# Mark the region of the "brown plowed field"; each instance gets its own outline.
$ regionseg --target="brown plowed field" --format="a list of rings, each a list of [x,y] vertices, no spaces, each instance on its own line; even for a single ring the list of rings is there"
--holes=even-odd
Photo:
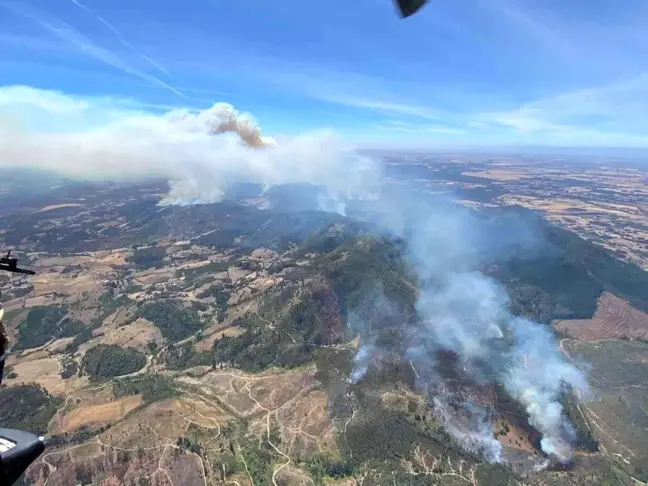
[[[70,432],[82,426],[92,424],[102,424],[119,420],[126,416],[127,413],[136,408],[142,403],[142,399],[141,395],[136,395],[99,405],[94,405],[82,407],[73,410],[62,418],[62,425],[61,427],[64,432]]]
[[[627,302],[609,293],[604,293],[599,300],[597,311],[592,319],[558,321],[555,325],[557,329],[577,339],[588,341],[619,338],[641,339],[648,340],[648,314],[634,308]]]

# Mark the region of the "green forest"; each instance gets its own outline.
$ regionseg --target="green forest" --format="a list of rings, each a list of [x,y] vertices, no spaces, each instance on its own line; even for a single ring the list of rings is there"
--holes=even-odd
[[[38,433],[44,433],[50,420],[54,415],[61,404],[61,400],[51,395],[44,389],[37,385],[32,384],[0,388],[0,423],[2,427],[26,430]]]
[[[82,359],[81,368],[83,372],[90,376],[91,380],[99,380],[133,373],[142,369],[146,363],[146,356],[142,353],[132,348],[123,348],[117,345],[99,345],[88,350]]]
[[[249,328],[242,334],[236,337],[224,336],[219,340],[214,342],[213,349],[213,357],[215,365],[229,364],[246,371],[257,372],[271,366],[291,368],[303,365],[311,361],[311,355],[314,348],[306,343],[300,342],[294,343],[277,331],[257,327]]]
[[[194,309],[185,307],[180,300],[164,300],[146,303],[140,307],[137,312],[138,317],[147,319],[160,329],[163,336],[170,342],[176,342],[196,333],[202,328],[202,323],[197,311]]]
[[[230,265],[230,262],[213,261],[215,262],[209,262],[203,265],[193,268],[180,269],[176,271],[176,277],[184,277],[188,281],[192,281],[204,276],[227,271]]]
[[[208,351],[197,351],[193,342],[188,342],[183,344],[169,347],[164,353],[164,361],[167,368],[174,370],[180,370],[197,366],[213,366],[213,355]]]
[[[126,260],[134,265],[138,269],[160,268],[163,264],[164,257],[166,256],[166,251],[164,247],[151,246],[135,249],[132,256],[129,256]]]
[[[253,316],[238,324],[247,330],[237,337],[225,336],[214,343],[213,351],[215,364],[228,363],[247,371],[259,371],[271,366],[291,368],[303,365],[313,360],[313,354],[320,346],[333,344],[341,341],[346,333],[344,321],[349,312],[361,312],[394,324],[406,322],[408,315],[413,315],[417,294],[413,276],[403,257],[403,248],[400,242],[383,238],[362,237],[351,239],[335,250],[318,258],[309,271],[311,276],[318,275],[321,282],[304,286],[297,301],[290,287],[266,302],[269,316],[259,319]],[[371,298],[384,295],[396,304],[394,312],[379,316],[384,309],[371,303]],[[274,328],[270,328],[263,322],[269,319],[275,322]],[[385,334],[385,341],[392,339]],[[287,306],[287,311],[278,311]]]
[[[18,327],[18,339],[14,346],[14,350],[19,350],[42,346],[51,340],[60,338],[71,337],[76,335],[84,330],[86,326],[83,322],[67,317],[68,309],[64,306],[37,306],[30,309],[25,320]]]
[[[176,396],[177,391],[170,378],[160,375],[143,374],[135,376],[122,378],[118,378],[113,381],[113,393],[117,398],[141,394],[146,404]]]
[[[504,284],[511,299],[511,305],[513,313],[534,319],[539,322],[548,323],[555,319],[582,319],[592,317],[596,310],[598,298],[605,290],[628,300],[637,308],[648,312],[648,274],[637,266],[617,260],[610,252],[563,229],[543,221],[538,223],[545,246],[539,254],[531,256],[507,256],[490,264],[481,270]]]
[[[231,295],[229,291],[225,290],[222,284],[215,284],[210,286],[203,291],[197,294],[197,298],[204,298],[215,297],[215,305],[219,312],[223,313],[227,312],[228,308],[228,301]]]

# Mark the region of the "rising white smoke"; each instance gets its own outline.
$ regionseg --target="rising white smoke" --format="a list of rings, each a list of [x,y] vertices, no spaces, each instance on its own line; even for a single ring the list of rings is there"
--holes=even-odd
[[[368,196],[380,182],[377,164],[347,148],[336,135],[326,132],[296,136],[277,143],[264,137],[251,116],[239,113],[231,105],[217,104],[206,110],[172,110],[158,115],[100,100],[84,100],[59,93],[23,87],[0,87],[0,167],[25,167],[52,170],[74,177],[102,179],[136,179],[154,176],[167,178],[171,183],[166,203],[212,202],[220,200],[228,187],[235,182],[253,182],[268,186],[285,183],[312,183],[324,188],[329,202]],[[456,352],[469,371],[475,361],[489,364],[496,380],[526,408],[532,424],[543,434],[542,449],[566,461],[571,455],[571,428],[564,420],[558,398],[563,382],[586,392],[585,379],[577,369],[563,360],[550,333],[541,325],[509,315],[506,294],[497,284],[475,271],[476,240],[495,241],[494,235],[481,233],[469,216],[446,205],[434,208],[419,201],[407,205],[403,199],[391,198],[382,206],[382,220],[394,231],[403,232],[405,218],[417,219],[407,236],[421,281],[434,280],[433,284],[423,286],[418,310],[425,323],[413,338],[411,354],[429,362],[416,363],[420,381],[426,385],[437,378],[429,355],[420,352],[422,341]],[[373,348],[364,345],[358,355],[352,381],[365,375]],[[363,334],[366,345],[374,345],[371,325]],[[472,441],[486,430],[482,426],[467,436]],[[507,240],[512,234],[496,235]],[[344,206],[334,202],[331,207]]]
[[[528,228],[519,227],[503,228],[494,234],[481,227],[479,221],[463,210],[437,200],[436,204],[391,198],[377,208],[379,220],[390,223],[391,230],[407,238],[413,263],[422,284],[417,310],[422,322],[410,330],[411,344],[405,355],[416,371],[416,378],[420,389],[428,392],[439,413],[448,414],[437,394],[442,387],[442,379],[435,368],[437,350],[450,350],[455,353],[464,372],[479,383],[498,383],[526,409],[530,424],[542,434],[541,446],[543,451],[564,462],[569,460],[573,452],[573,429],[564,416],[559,399],[565,384],[587,394],[586,379],[580,370],[564,360],[548,327],[510,314],[507,294],[501,285],[475,270],[485,258],[493,258],[493,254],[510,249],[515,239],[521,248],[530,248]],[[500,460],[501,447],[492,437],[493,431],[486,416],[469,427],[455,423],[448,417],[443,426],[469,450],[479,450],[488,460]],[[363,376],[366,372],[366,348],[362,347],[356,359],[353,376]],[[359,332],[364,343],[376,342],[368,326]]]
[[[530,419],[530,424],[542,433],[541,446],[543,451],[556,457],[564,462],[570,459],[572,454],[574,435],[573,428],[565,419],[562,413],[562,407],[558,400],[563,384],[567,384],[586,394],[588,386],[583,373],[572,365],[565,362],[559,351],[555,341],[545,327],[523,318],[511,318],[510,326],[514,333],[515,346],[507,363],[507,370],[502,373],[503,383],[509,393],[525,407]]]
[[[182,126],[184,130],[192,133],[217,135],[227,133],[236,133],[247,146],[257,148],[278,147],[275,138],[262,136],[261,130],[257,123],[251,115],[246,113],[241,113],[228,103],[216,103],[210,108],[196,112],[177,110],[171,111],[167,114],[167,118],[178,126]]]
[[[376,348],[372,345],[362,345],[354,357],[353,368],[352,372],[349,378],[349,383],[357,383],[366,375],[372,358],[376,350]]]
[[[432,400],[436,414],[440,417],[446,431],[458,440],[467,450],[480,456],[492,463],[497,463],[502,461],[502,444],[493,438],[492,425],[489,417],[483,408],[478,407],[468,402],[464,402],[464,407],[467,408],[470,415],[470,421],[465,428],[455,422],[453,415],[448,410],[449,406],[445,402],[444,397],[433,397]]]
[[[557,349],[557,344],[548,329],[542,325],[523,318],[513,317],[507,309],[508,302],[502,289],[495,282],[480,274],[472,272],[451,274],[446,277],[446,284],[426,290],[419,304],[419,311],[425,320],[421,331],[442,349],[449,349],[457,353],[465,369],[473,372],[473,378],[501,383],[512,397],[524,406],[529,416],[529,423],[542,434],[541,446],[543,451],[556,457],[564,463],[572,456],[574,435],[572,428],[563,415],[559,398],[565,383],[586,394],[588,385],[581,371],[564,360]],[[485,378],[476,367],[475,363],[487,363],[490,377]],[[493,431],[480,429],[483,442],[489,442]]]
[[[236,182],[253,182],[267,186],[286,183],[312,183],[322,186],[330,200],[344,200],[348,198],[366,196],[375,180],[376,171],[372,161],[347,148],[340,138],[331,132],[317,132],[287,138],[279,144],[272,138],[263,136],[252,116],[238,111],[228,104],[218,103],[205,110],[174,110],[156,114],[108,103],[105,99],[83,100],[56,92],[35,90],[27,87],[0,87],[0,116],[4,121],[0,126],[0,166],[39,168],[58,171],[66,175],[79,178],[128,180],[154,176],[168,178],[171,189],[166,201],[172,203],[215,202],[220,200],[229,186]]]

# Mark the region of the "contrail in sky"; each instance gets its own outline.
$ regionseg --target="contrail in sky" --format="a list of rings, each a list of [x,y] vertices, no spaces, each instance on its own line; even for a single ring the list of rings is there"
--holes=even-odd
[[[185,99],[190,99],[189,97],[171,85],[163,81],[157,77],[132,67],[115,54],[97,44],[70,25],[58,19],[52,17],[50,21],[44,20],[42,15],[37,15],[38,11],[32,7],[28,9],[22,4],[3,2],[0,6],[5,8],[13,13],[31,21],[58,38],[75,46],[90,56],[95,58],[116,69],[144,80],[151,84],[162,87]]]
[[[71,0],[72,3],[92,15],[114,33],[117,37],[121,44],[128,48],[165,75],[171,77],[170,73],[162,66],[154,60],[136,48],[124,38],[121,34],[115,27],[99,14],[97,14],[89,8],[77,0]]]

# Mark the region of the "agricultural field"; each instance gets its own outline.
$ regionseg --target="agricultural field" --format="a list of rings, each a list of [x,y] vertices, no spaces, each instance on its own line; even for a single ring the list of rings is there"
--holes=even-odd
[[[488,230],[469,244],[490,257],[479,260],[475,270],[502,288],[510,314],[528,319],[552,333],[557,354],[587,374],[589,394],[565,393],[559,401],[574,430],[574,455],[566,465],[542,452],[542,436],[520,404],[496,382],[477,383],[451,350],[435,349],[433,383],[421,384],[421,374],[430,372],[406,351],[425,324],[419,308],[423,285],[401,238],[389,237],[361,218],[298,208],[292,211],[267,208],[278,192],[195,206],[158,206],[167,184],[156,181],[128,186],[77,187],[73,197],[60,190],[0,216],[1,245],[20,249],[21,264],[37,271],[36,276],[1,276],[6,331],[12,343],[0,403],[15,407],[19,394],[29,397],[22,413],[1,412],[3,421],[48,435],[50,446],[21,480],[23,485],[267,485],[497,484],[628,484],[647,480],[646,389],[648,354],[648,273],[640,268],[646,261],[641,249],[645,209],[640,171],[628,168],[613,174],[602,165],[585,174],[578,163],[453,155],[417,156],[416,160],[383,155],[392,188],[411,187],[420,197],[450,197]],[[520,222],[535,231],[531,251],[498,247],[494,238]],[[502,452],[496,462],[472,442],[474,409],[488,410],[487,442]],[[367,349],[375,351],[357,380],[358,363]],[[616,225],[614,239],[596,231],[601,223]]]

